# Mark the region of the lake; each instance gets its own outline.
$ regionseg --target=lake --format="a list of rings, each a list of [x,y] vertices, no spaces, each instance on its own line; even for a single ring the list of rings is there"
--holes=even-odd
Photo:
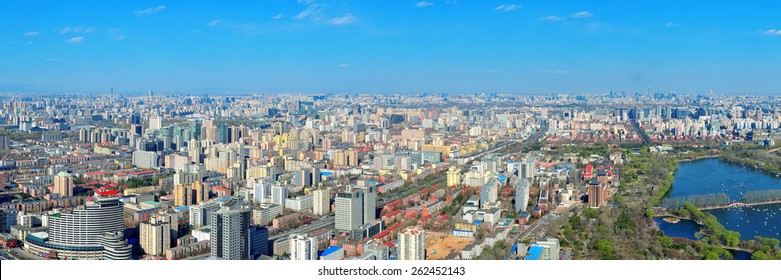
[[[667,197],[683,197],[693,195],[724,193],[728,195],[732,201],[739,201],[747,191],[781,189],[781,179],[767,173],[740,165],[726,162],[713,158],[687,162],[680,163],[673,182],[673,187]],[[708,210],[703,212],[713,214],[726,229],[739,232],[743,241],[753,239],[755,235],[777,238],[781,237],[781,204],[769,204],[749,207]],[[666,223],[660,219],[656,221],[667,236],[694,238],[694,233],[699,229],[695,223],[684,220],[676,224]]]

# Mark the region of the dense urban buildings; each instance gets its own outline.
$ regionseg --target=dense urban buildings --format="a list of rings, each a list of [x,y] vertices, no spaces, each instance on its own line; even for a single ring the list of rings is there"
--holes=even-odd
[[[535,96],[493,94],[345,95],[261,95],[223,96],[165,95],[126,96],[107,94],[82,97],[11,96],[0,103],[2,141],[0,223],[4,240],[17,240],[21,245],[14,253],[17,258],[56,259],[292,259],[297,260],[558,259],[589,258],[596,248],[577,248],[557,236],[603,221],[649,221],[676,201],[647,202],[668,183],[653,182],[634,189],[637,180],[670,179],[639,172],[643,166],[672,168],[663,160],[700,153],[728,153],[732,146],[772,153],[781,132],[781,114],[776,97],[685,96],[672,93],[613,93],[605,95],[575,95],[559,94]],[[641,217],[627,218],[627,202],[651,209]],[[636,165],[645,156],[656,157],[656,164]],[[612,233],[631,231],[633,227],[621,228],[610,227]],[[637,224],[634,229],[658,230],[653,226]]]

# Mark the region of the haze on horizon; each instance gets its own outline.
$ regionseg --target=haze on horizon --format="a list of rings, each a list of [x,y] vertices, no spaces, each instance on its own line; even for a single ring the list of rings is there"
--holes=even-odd
[[[119,93],[135,94],[148,92],[200,94],[217,93],[275,93],[290,92],[313,93],[468,93],[491,92],[532,94],[625,91],[672,91],[680,93],[781,94],[777,81],[781,68],[781,1],[734,1],[729,3],[708,1],[454,1],[328,1],[302,0],[249,2],[238,5],[161,0],[157,1],[104,1],[88,3],[0,1],[0,16],[5,24],[0,37],[0,92],[83,93],[107,92],[112,88]]]

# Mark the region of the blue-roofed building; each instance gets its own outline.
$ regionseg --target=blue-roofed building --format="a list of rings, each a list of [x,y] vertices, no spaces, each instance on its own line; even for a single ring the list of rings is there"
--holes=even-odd
[[[331,246],[326,249],[320,254],[320,260],[339,260],[344,258],[344,250],[342,247],[338,246]]]
[[[540,246],[529,246],[529,251],[527,255],[524,259],[525,260],[541,260],[542,258],[542,253],[544,248]]]

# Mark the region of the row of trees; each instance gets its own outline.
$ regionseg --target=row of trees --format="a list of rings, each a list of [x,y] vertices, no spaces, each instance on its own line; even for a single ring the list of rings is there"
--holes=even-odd
[[[765,190],[763,191],[755,191],[747,192],[744,196],[743,201],[747,203],[763,202],[781,200],[781,190]]]
[[[718,193],[716,194],[712,194],[694,195],[683,197],[669,197],[663,199],[660,205],[665,208],[671,209],[682,208],[686,202],[690,203],[695,206],[699,208],[705,207],[720,206],[725,205],[731,203],[731,200],[729,196],[723,193]]]

